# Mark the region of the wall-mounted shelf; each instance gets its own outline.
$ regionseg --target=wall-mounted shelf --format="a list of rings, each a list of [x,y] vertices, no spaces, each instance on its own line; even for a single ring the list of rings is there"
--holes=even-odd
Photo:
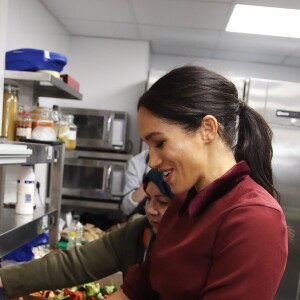
[[[4,74],[5,83],[18,85],[20,81],[25,85],[33,89],[35,97],[43,97],[58,98],[78,100],[82,100],[82,94],[71,87],[65,83],[62,79],[54,77],[53,75],[46,73],[34,72],[16,71],[12,71],[6,70]]]

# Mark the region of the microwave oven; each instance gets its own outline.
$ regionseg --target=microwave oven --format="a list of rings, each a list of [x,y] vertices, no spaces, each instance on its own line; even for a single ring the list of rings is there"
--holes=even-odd
[[[127,140],[128,134],[128,113],[120,111],[115,111],[91,109],[77,108],[62,107],[60,111],[64,114],[69,114],[74,115],[74,122],[77,127],[77,144],[76,149],[106,151],[126,152],[130,152],[131,143]]]
[[[63,175],[62,194],[62,198],[68,198],[77,199],[82,201],[87,200],[95,201],[100,200],[104,200],[121,201],[125,178],[125,173],[127,165],[127,161],[133,156],[128,154],[87,151],[79,151],[75,150],[71,151],[66,150],[65,154]]]

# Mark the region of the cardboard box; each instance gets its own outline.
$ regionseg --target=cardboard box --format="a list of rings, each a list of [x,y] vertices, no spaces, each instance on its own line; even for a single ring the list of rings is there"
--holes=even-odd
[[[68,74],[61,74],[60,77],[65,83],[74,89],[79,92],[80,86],[79,82],[72,77]]]

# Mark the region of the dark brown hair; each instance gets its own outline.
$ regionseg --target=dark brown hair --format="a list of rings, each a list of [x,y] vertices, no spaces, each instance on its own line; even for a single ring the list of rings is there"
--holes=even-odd
[[[144,107],[158,117],[169,123],[178,125],[188,132],[197,130],[201,124],[202,120],[205,115],[213,115],[217,120],[219,124],[219,128],[218,132],[225,144],[233,150],[237,162],[245,160],[250,167],[252,172],[251,177],[279,201],[279,195],[273,184],[273,177],[271,163],[273,154],[272,147],[272,133],[271,129],[262,116],[257,112],[251,108],[244,102],[239,100],[237,91],[235,85],[224,77],[212,71],[202,67],[196,66],[183,66],[169,72],[152,85],[153,86],[140,97],[138,104],[138,110],[142,107]]]

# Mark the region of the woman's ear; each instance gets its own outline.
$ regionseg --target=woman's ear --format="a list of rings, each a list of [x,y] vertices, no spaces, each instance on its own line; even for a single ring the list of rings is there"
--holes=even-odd
[[[215,139],[215,138],[218,134],[218,122],[216,118],[212,115],[205,115],[207,116],[203,117],[200,129],[202,136],[203,139],[207,141],[211,141]]]

